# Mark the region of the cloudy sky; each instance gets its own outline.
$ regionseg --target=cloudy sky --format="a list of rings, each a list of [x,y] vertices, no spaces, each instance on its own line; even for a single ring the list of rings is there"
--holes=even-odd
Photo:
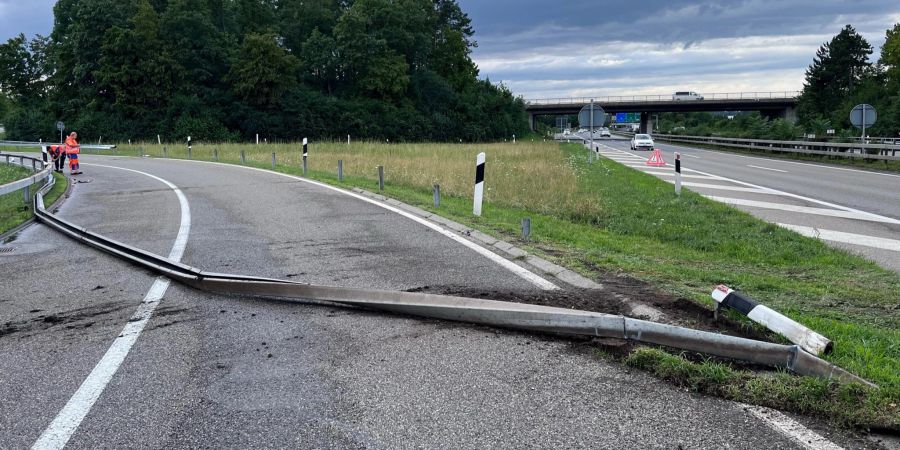
[[[506,83],[515,93],[530,98],[650,94],[670,94],[678,89],[702,92],[792,91],[802,88],[803,74],[819,46],[833,37],[846,24],[853,24],[876,49],[876,58],[886,30],[900,21],[900,3],[896,0],[777,0],[707,1],[661,0],[637,1],[577,0],[458,0],[466,12],[472,17],[479,46],[473,54],[483,76]],[[4,41],[20,32],[48,34],[53,24],[52,0],[0,0],[0,38]]]

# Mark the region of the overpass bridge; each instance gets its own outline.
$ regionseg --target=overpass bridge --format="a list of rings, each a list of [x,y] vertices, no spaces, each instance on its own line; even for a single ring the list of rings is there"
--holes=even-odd
[[[653,129],[651,118],[652,113],[674,112],[758,111],[768,117],[779,117],[796,122],[796,109],[800,91],[783,91],[781,92],[755,92],[698,94],[703,99],[678,100],[672,95],[649,95],[596,97],[592,100],[607,113],[640,113],[640,131],[645,132]],[[534,119],[539,116],[576,115],[582,108],[592,102],[590,97],[571,97],[565,98],[525,99],[527,109],[530,127],[534,130]]]

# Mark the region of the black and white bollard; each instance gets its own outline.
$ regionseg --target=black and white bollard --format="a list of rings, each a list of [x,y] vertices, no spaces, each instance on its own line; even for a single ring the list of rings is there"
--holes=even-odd
[[[384,166],[378,166],[378,176],[379,190],[383,191],[384,189]]]
[[[760,304],[745,294],[735,291],[724,285],[718,285],[711,295],[717,303],[717,312],[724,305],[740,312],[755,322],[765,326],[769,329],[780,334],[799,346],[805,351],[817,356],[823,353],[831,353],[834,344],[827,338],[764,305]]]
[[[192,148],[191,137],[189,136],[187,137],[188,151],[188,158],[191,159],[192,159]]]
[[[433,200],[434,208],[439,208],[440,204],[440,185],[438,184],[434,184],[433,187]]]
[[[47,146],[43,146],[42,144],[41,149],[42,156],[42,160],[46,165],[48,162],[48,151]]]
[[[344,178],[343,169],[343,160],[338,160],[337,167],[338,182],[343,182]]]
[[[675,155],[675,193],[680,196],[681,192],[682,183],[681,166],[680,153],[676,152]]]
[[[476,162],[476,170],[473,205],[473,214],[476,216],[481,216],[484,190],[485,165],[486,159],[486,154],[482,152],[477,155]]]
[[[308,155],[308,139],[304,137],[302,143],[303,147],[302,162],[303,176],[307,176],[308,170],[308,165],[307,161]]]

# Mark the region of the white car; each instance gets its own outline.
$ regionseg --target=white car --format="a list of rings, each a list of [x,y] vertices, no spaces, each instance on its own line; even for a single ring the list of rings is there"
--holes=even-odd
[[[607,128],[601,128],[599,132],[601,137],[611,137],[611,133],[609,129]]]
[[[704,97],[692,91],[678,91],[673,96],[673,100],[677,101],[684,100],[704,100]]]
[[[654,148],[654,142],[651,136],[647,134],[635,134],[631,141],[631,150],[640,150],[642,149],[651,150]]]

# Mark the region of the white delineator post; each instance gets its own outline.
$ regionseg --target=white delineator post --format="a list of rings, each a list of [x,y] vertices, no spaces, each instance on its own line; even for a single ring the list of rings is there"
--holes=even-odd
[[[827,338],[768,307],[760,304],[751,298],[724,285],[718,285],[711,295],[717,303],[717,310],[722,306],[727,306],[740,312],[752,320],[783,336],[807,352],[817,356],[823,353],[831,353],[834,344]]]
[[[682,183],[681,166],[680,153],[676,152],[675,155],[675,189],[676,195],[680,195],[681,191]]]
[[[256,141],[256,145],[259,145],[259,136],[258,132],[255,136]]]
[[[161,137],[158,133],[157,137],[158,139],[158,145],[161,145]]]
[[[484,187],[485,164],[486,160],[486,154],[482,152],[477,155],[476,162],[476,172],[474,192],[473,214],[476,216],[481,216]]]
[[[303,170],[303,175],[306,176],[308,172],[307,158],[308,156],[308,139],[304,137],[302,142],[303,148],[302,160]]]

